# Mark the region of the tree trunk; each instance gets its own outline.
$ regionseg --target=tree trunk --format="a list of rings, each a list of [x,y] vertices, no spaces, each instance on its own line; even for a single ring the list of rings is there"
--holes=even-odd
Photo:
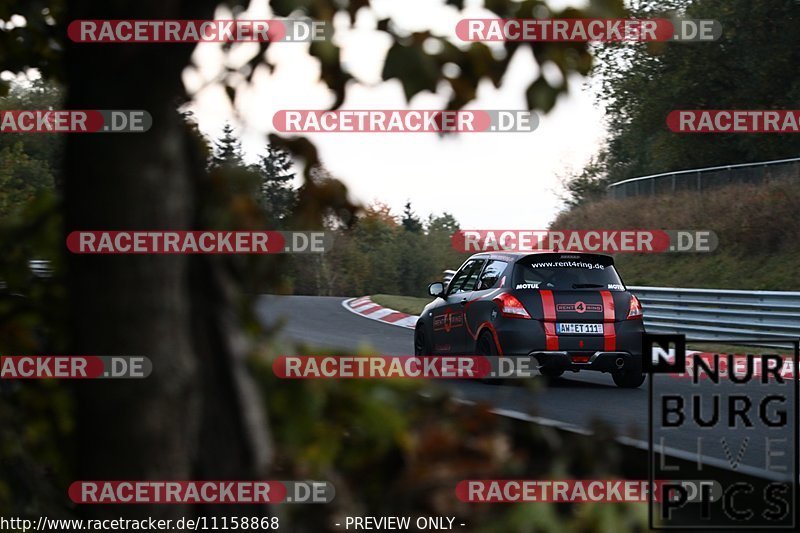
[[[78,384],[79,479],[187,480],[192,479],[243,479],[265,476],[269,449],[262,406],[241,361],[248,347],[239,334],[231,303],[235,290],[221,260],[209,257],[170,255],[72,255],[68,266],[73,354],[144,355],[153,361],[153,372],[148,379],[104,381]],[[193,229],[198,216],[196,185],[204,177],[204,162],[176,108],[185,98],[180,76],[194,47],[190,44],[69,44],[66,53],[67,108],[77,109],[144,109],[152,115],[153,125],[149,133],[69,135],[66,147],[64,196],[66,233],[75,230]],[[69,1],[66,19],[212,19],[214,3],[202,0],[79,1]],[[124,516],[181,517],[199,509],[164,506],[128,506]],[[84,515],[98,517],[121,516],[119,507],[85,506]]]

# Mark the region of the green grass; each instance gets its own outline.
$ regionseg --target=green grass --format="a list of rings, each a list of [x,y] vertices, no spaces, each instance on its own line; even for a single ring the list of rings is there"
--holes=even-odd
[[[382,294],[378,294],[370,297],[372,301],[378,304],[395,310],[414,315],[419,315],[426,304],[431,302],[433,298],[423,298]]]
[[[619,200],[607,199],[583,205],[561,213],[549,229],[656,229],[713,230],[719,238],[719,247],[712,253],[616,254],[615,261],[625,283],[629,285],[787,291],[800,290],[800,277],[796,268],[800,257],[800,226],[796,222],[796,206],[800,204],[800,184],[777,183],[755,186],[732,186],[702,193],[683,193],[650,197],[638,197]]]
[[[800,253],[798,249],[769,250],[743,253],[734,248],[705,254],[656,254],[648,255],[620,254],[615,257],[617,268],[625,283],[629,285],[756,290],[800,290],[800,280],[797,274],[796,266]]]

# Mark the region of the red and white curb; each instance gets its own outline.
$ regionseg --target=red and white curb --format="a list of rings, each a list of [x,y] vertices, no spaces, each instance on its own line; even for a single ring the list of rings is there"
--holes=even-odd
[[[343,301],[342,304],[344,308],[354,313],[370,319],[380,321],[389,324],[407,328],[414,329],[419,316],[404,313],[388,308],[382,306],[373,302],[368,295],[360,298],[354,298]]]

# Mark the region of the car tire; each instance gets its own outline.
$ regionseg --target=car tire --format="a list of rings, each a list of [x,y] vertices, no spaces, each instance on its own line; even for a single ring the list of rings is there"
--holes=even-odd
[[[646,376],[644,373],[635,371],[621,371],[612,373],[613,380],[616,385],[621,388],[637,388],[641,386],[645,380]]]
[[[415,356],[419,357],[432,355],[432,351],[427,341],[423,326],[418,326],[415,331],[414,342],[414,350]]]
[[[478,338],[476,342],[475,353],[480,356],[489,357],[498,357],[498,353],[493,336],[489,331],[484,331]],[[494,379],[482,378],[480,382],[491,385],[499,385],[503,384],[505,380],[499,379]]]
[[[476,354],[488,357],[496,357],[498,354],[492,334],[488,331],[484,331],[479,337],[476,343]]]

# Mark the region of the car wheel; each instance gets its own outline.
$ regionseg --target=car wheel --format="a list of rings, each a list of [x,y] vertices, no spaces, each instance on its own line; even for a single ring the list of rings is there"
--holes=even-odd
[[[637,388],[641,386],[645,380],[646,376],[644,373],[635,371],[621,371],[612,373],[613,380],[616,385],[621,388]]]
[[[480,336],[476,344],[476,352],[478,355],[485,356],[489,357],[498,355],[495,343],[493,338],[490,332],[484,331]]]
[[[415,329],[414,344],[414,352],[416,356],[430,356],[432,351],[428,345],[424,330],[422,326]]]
[[[476,343],[476,354],[480,356],[489,357],[498,357],[498,352],[492,334],[488,331],[484,331],[479,337]],[[501,379],[493,379],[483,378],[478,381],[486,384],[493,385],[502,385],[505,380]]]

